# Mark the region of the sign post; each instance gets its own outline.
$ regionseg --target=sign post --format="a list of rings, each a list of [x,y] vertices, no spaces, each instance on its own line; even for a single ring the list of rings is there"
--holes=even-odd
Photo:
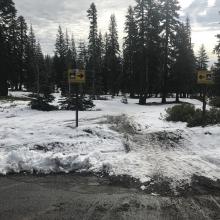
[[[214,84],[214,80],[213,73],[209,71],[205,70],[200,70],[199,72],[198,70],[198,74],[197,83],[201,85],[202,85],[203,89],[203,118],[205,117],[206,111],[206,104],[207,88],[208,85],[212,85]]]
[[[80,84],[84,84],[86,80],[85,73],[85,71],[80,69],[69,69],[68,71],[69,87],[69,91],[70,89],[71,84],[74,84],[76,87],[76,95],[75,93],[76,97],[76,127],[80,126],[79,125],[79,86]]]
[[[78,109],[79,105],[79,96],[78,92],[79,94],[78,85],[76,85],[76,127],[80,126],[79,125],[79,121],[78,123],[79,119],[79,107]]]

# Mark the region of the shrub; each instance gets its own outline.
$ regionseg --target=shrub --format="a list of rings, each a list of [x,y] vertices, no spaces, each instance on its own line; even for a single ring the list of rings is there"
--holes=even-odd
[[[45,111],[50,111],[57,110],[57,107],[54,106],[49,104],[49,101],[50,103],[53,99],[53,96],[46,96],[48,97],[38,95],[36,98],[32,99],[31,103],[30,104],[31,108],[36,110]]]
[[[166,112],[167,113],[166,118],[167,121],[172,121],[176,122],[180,121],[183,122],[187,122],[193,117],[196,112],[194,105],[188,104],[183,104],[181,105],[177,105],[173,107],[167,109]]]
[[[216,97],[212,99],[211,100],[209,104],[212,106],[220,108],[220,97]]]
[[[5,97],[0,96],[0,100],[3,101],[7,101],[11,102],[18,101],[28,101],[32,100],[28,97],[17,97],[10,95],[9,96],[5,96]]]
[[[194,114],[192,116],[188,121],[185,122],[187,122],[187,126],[189,127],[204,126],[205,126],[205,124],[206,120],[203,118],[203,114],[202,110],[198,109],[196,109]]]
[[[128,104],[128,100],[126,96],[124,96],[121,100],[122,103],[124,104]]]
[[[169,108],[165,111],[167,112],[166,119],[168,121],[172,121],[176,122],[180,121],[183,122],[187,122],[187,126],[190,127],[203,126],[219,124],[220,122],[220,110],[216,108],[212,108],[211,110],[207,111],[204,117],[203,113],[201,109],[194,109],[196,108],[192,105],[188,104],[181,104],[183,105],[178,105],[171,108]]]
[[[78,110],[80,111],[84,111],[92,109],[95,106],[92,100],[88,98],[80,97],[79,96],[78,103]],[[66,100],[61,101],[61,109],[64,110],[76,110],[76,98],[74,97],[69,97],[65,99]]]
[[[207,124],[216,124],[220,123],[220,110],[216,108],[212,108],[211,110],[207,112],[207,117],[206,115],[207,119]]]

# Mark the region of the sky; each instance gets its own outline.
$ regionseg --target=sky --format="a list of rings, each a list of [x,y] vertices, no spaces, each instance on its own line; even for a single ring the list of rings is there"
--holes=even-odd
[[[67,27],[69,34],[73,33],[76,41],[83,40],[87,40],[89,29],[89,22],[87,16],[87,10],[92,2],[96,4],[98,12],[98,27],[104,34],[108,29],[110,15],[114,13],[116,16],[120,41],[121,43],[124,35],[124,25],[126,12],[129,5],[135,5],[135,0],[30,0],[14,0],[19,15],[23,15],[28,23],[33,25],[36,36],[39,40],[42,46],[43,52],[47,54],[53,54],[56,35],[59,24],[62,26],[64,31]],[[190,16],[192,28],[192,41],[194,45],[194,49],[196,54],[201,44],[204,44],[210,58],[210,64],[215,63],[216,57],[213,53],[213,49],[217,41],[215,36],[219,33],[220,35],[220,16],[218,12],[220,9],[220,0],[179,0],[181,8],[180,13],[181,19],[185,19],[186,15]]]

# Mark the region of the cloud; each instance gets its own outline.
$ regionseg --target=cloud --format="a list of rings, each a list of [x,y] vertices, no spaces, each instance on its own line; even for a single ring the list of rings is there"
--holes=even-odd
[[[218,0],[193,0],[190,5],[183,10],[184,17],[183,15],[182,20],[183,18],[184,20],[186,15],[190,17],[192,28],[192,40],[194,44],[194,48],[196,53],[201,45],[202,44],[204,44],[208,53],[210,60],[210,65],[213,64],[216,60],[216,56],[217,55],[213,54],[213,49],[217,41],[216,37],[215,37],[219,32],[220,34],[220,17],[219,13],[220,7],[220,1]]]
[[[87,39],[88,35],[89,26],[89,22],[87,16],[87,10],[92,2],[88,0],[20,0],[14,0],[18,13],[23,15],[26,19],[28,23],[32,23],[34,29],[36,34],[40,41],[44,52],[49,54],[53,53],[53,51],[57,30],[59,25],[63,26],[64,32],[67,27],[69,31],[73,33],[76,39]],[[98,19],[99,29],[103,32],[107,31],[110,15],[115,12],[118,23],[119,37],[122,38],[123,32],[124,19],[127,8],[129,4],[133,4],[135,0],[122,0],[118,1],[108,0],[94,0],[98,10]]]
[[[219,24],[220,20],[219,12],[220,6],[220,1],[206,0],[194,0],[190,5],[189,7],[184,10],[184,14],[190,16],[193,26],[201,29],[202,30],[203,29],[207,31],[209,30],[211,31],[214,29],[218,29],[220,28]]]
[[[67,27],[70,33],[71,31],[77,40],[83,39],[87,41],[89,28],[89,23],[86,12],[90,5],[92,0],[18,0],[14,0],[18,13],[23,15],[28,23],[32,23],[37,37],[40,41],[44,52],[49,54],[53,54],[54,47],[57,30],[60,24],[63,28],[63,32]],[[190,16],[193,33],[193,41],[195,44],[195,51],[203,42],[209,51],[209,55],[214,59],[212,51],[216,41],[214,36],[220,28],[219,21],[220,23],[220,17],[218,13],[220,9],[220,0],[180,0],[180,4],[182,7],[181,14]],[[136,0],[93,0],[96,5],[98,12],[98,25],[103,34],[108,30],[109,19],[111,14],[115,13],[118,26],[119,37],[121,43],[124,35],[124,26],[125,16],[129,4],[134,5]],[[182,19],[186,19],[183,15]]]

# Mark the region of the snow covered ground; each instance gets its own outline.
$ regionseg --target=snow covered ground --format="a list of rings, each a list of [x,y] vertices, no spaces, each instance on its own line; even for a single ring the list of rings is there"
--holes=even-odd
[[[214,180],[220,179],[220,126],[187,128],[185,123],[174,123],[164,121],[162,116],[165,114],[165,109],[172,105],[158,105],[140,106],[136,104],[139,100],[128,99],[128,105],[121,103],[121,98],[117,98],[105,101],[95,101],[96,106],[93,111],[84,112],[80,112],[80,127],[75,129],[75,113],[71,111],[65,111],[43,112],[32,110],[28,105],[28,101],[16,101],[12,102],[0,101],[0,174],[6,174],[12,172],[19,172],[23,171],[44,173],[57,172],[85,171],[98,172],[107,172],[111,175],[129,175],[140,180],[145,185],[149,184],[152,180],[161,179],[169,180],[172,187],[176,187],[190,182],[193,175],[205,176]],[[190,102],[200,108],[202,104],[196,100],[184,99],[184,101]],[[148,102],[159,102],[159,99],[149,99]],[[25,96],[25,94],[12,93],[13,96]]]

